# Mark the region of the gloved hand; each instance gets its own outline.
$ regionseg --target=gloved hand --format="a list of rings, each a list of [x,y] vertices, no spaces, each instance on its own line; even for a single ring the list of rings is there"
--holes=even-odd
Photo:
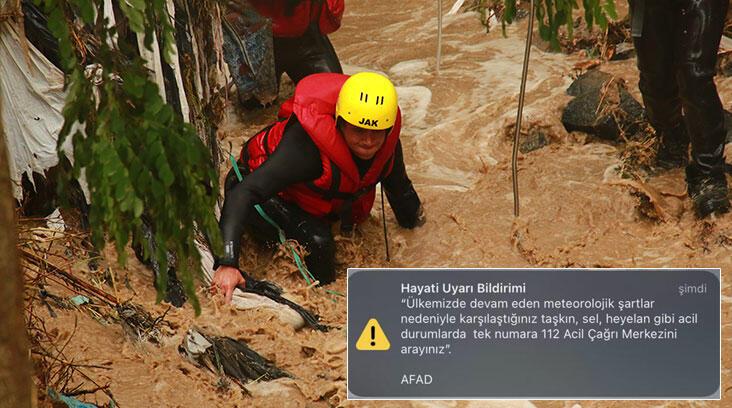
[[[424,213],[422,204],[415,190],[411,187],[399,195],[390,194],[389,190],[385,190],[387,197],[397,219],[399,225],[404,228],[411,229],[418,227],[424,224],[426,220]]]
[[[212,282],[212,290],[216,291],[224,295],[226,303],[230,303],[232,299],[234,289],[239,286],[244,287],[246,281],[240,272],[238,268],[227,265],[220,265],[217,269],[214,274]]]

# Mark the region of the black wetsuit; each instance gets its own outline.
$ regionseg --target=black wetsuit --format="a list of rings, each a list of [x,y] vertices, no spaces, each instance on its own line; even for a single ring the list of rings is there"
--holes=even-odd
[[[225,181],[225,199],[220,221],[220,226],[225,247],[224,255],[216,264],[238,266],[240,238],[247,225],[258,241],[269,243],[278,241],[277,230],[261,217],[253,207],[259,203],[267,215],[283,229],[287,238],[295,239],[307,248],[309,254],[305,259],[308,269],[322,284],[335,280],[335,267],[334,263],[335,245],[331,229],[331,222],[316,217],[306,212],[295,204],[283,200],[276,194],[290,185],[315,180],[322,175],[322,164],[318,148],[293,115],[277,148],[263,165],[250,174],[246,174],[243,181],[239,183],[234,171],[230,172]],[[400,141],[396,147],[392,172],[383,180],[384,191],[400,226],[413,229],[418,221],[420,200],[406,173]],[[353,157],[361,176],[365,174],[371,164],[371,160],[363,160]],[[244,163],[238,167],[246,173]]]
[[[722,175],[724,164],[723,149],[725,138],[723,110],[713,79],[716,72],[717,55],[728,6],[728,0],[629,0],[632,14],[632,31],[640,76],[639,87],[642,93],[649,120],[661,138],[661,143],[677,143],[682,147],[684,157],[690,139],[692,150],[690,167],[693,174]]]
[[[320,33],[318,26],[312,23],[305,33],[299,37],[290,38],[286,37],[275,37],[273,41],[276,76],[278,82],[283,72],[287,73],[291,80],[296,84],[303,78],[308,75],[321,72],[343,73],[342,68],[336,53],[328,37]]]
[[[274,37],[273,42],[276,76],[278,83],[283,72],[287,73],[291,80],[296,84],[303,78],[308,75],[322,72],[343,73],[341,65],[336,53],[328,37],[321,32],[317,22],[312,22],[304,33],[298,37]],[[291,15],[294,8],[301,2],[296,0],[287,0],[285,6],[285,15]]]

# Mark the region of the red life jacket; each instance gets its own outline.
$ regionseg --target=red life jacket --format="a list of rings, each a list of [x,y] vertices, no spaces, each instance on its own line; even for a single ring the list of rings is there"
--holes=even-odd
[[[310,182],[291,185],[278,194],[286,201],[295,203],[305,211],[317,217],[340,218],[344,225],[349,226],[364,221],[370,213],[375,197],[375,185],[390,173],[393,166],[394,153],[400,135],[401,119],[400,112],[384,143],[372,160],[371,165],[362,178],[342,134],[336,127],[335,114],[335,106],[340,89],[348,76],[334,73],[318,73],[306,77],[298,83],[293,97],[284,104],[279,114],[288,118],[277,122],[257,134],[247,141],[241,152],[240,163],[247,163],[249,171],[253,171],[264,163],[280,142],[290,118],[294,115],[319,149],[323,172],[319,178]]]
[[[317,24],[322,35],[326,35],[336,31],[340,27],[344,8],[344,0],[326,0],[319,2],[308,0],[304,0],[295,6],[291,15],[286,15],[285,0],[249,0],[252,6],[262,15],[272,19],[274,37],[298,37],[303,35],[311,23]]]

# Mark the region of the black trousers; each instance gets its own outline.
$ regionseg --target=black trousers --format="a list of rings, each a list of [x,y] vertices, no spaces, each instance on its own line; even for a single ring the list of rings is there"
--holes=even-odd
[[[723,109],[713,79],[715,75],[718,50],[728,6],[728,0],[629,0],[634,20],[634,40],[640,77],[639,85],[650,122],[659,134],[670,133],[680,126],[685,126],[692,146],[691,162],[701,171],[705,173],[722,171],[724,162],[723,151],[725,136]]]
[[[304,260],[308,269],[321,284],[326,284],[335,280],[335,243],[330,222],[318,218],[306,212],[293,203],[286,202],[276,195],[260,205],[268,217],[272,219],[284,232],[287,239],[293,239],[305,247],[309,253]],[[274,245],[279,243],[279,235],[277,229],[266,221],[257,211],[252,210],[246,221],[247,228],[257,242],[261,244]],[[236,175],[232,169],[227,176],[225,182],[225,190],[231,189],[238,181]]]
[[[342,68],[336,53],[328,37],[321,34],[316,26],[311,25],[301,37],[289,38],[281,38],[275,37],[273,43],[274,47],[276,74],[278,82],[283,72],[287,73],[294,83],[298,83],[302,78],[313,73],[324,72],[343,73]]]

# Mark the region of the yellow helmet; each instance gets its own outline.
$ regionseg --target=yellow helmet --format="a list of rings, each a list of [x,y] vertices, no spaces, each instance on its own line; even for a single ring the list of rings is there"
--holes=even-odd
[[[350,124],[364,129],[379,130],[387,129],[394,126],[397,115],[398,103],[396,89],[389,79],[379,74],[370,72],[362,72],[352,76],[345,81],[339,93],[335,109],[336,118],[341,117]]]

